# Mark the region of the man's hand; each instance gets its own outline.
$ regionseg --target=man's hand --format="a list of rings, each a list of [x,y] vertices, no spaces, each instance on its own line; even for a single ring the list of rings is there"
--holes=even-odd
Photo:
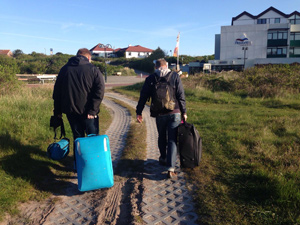
[[[87,116],[88,119],[93,119],[97,117],[97,115],[93,116],[95,115],[91,115],[89,113]]]
[[[182,119],[185,123],[187,120],[187,114],[185,112],[182,116]]]
[[[137,115],[137,121],[140,123],[144,122],[143,121],[142,115]]]

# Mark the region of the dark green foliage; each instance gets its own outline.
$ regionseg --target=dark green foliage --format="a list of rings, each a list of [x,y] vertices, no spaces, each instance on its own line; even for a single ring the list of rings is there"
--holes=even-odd
[[[70,57],[73,57],[70,55],[62,54],[56,55],[58,54],[51,56],[47,59],[47,61],[46,74],[58,74],[62,66],[64,66],[68,61]]]
[[[25,54],[17,56],[17,62],[20,69],[20,73],[23,74],[58,74],[62,66],[66,64],[68,60],[73,55],[62,54],[58,54],[51,56],[46,56],[46,55],[33,52],[32,54],[26,55]]]
[[[207,74],[201,75],[200,82],[202,85],[214,91],[223,91],[230,92],[243,97],[249,96],[250,97],[270,97],[281,96],[285,94],[290,94],[299,93],[300,87],[300,64],[281,64],[279,65],[272,65],[258,66],[247,69],[243,72],[225,72],[218,74],[210,75],[212,74]]]
[[[5,56],[0,56],[0,93],[2,93],[5,91],[12,90],[18,86],[20,84],[19,83],[16,76],[15,75],[19,72],[19,68],[18,67],[15,59]]]
[[[17,64],[15,59],[5,56],[0,56],[0,83],[11,81],[17,80],[15,74],[19,72]]]
[[[13,57],[15,57],[15,58],[24,54],[22,50],[18,49],[16,50],[14,50],[13,53]]]
[[[158,47],[155,51],[153,51],[151,55],[148,57],[143,59],[131,61],[130,60],[129,67],[132,68],[136,69],[150,73],[152,73],[154,70],[154,65],[153,61],[158,59],[160,58],[164,58],[165,56],[165,54],[163,50]]]
[[[208,62],[208,60],[212,60],[214,59],[214,55],[204,56],[196,56],[196,57],[185,55],[180,55],[179,60],[179,64],[189,64],[191,62]],[[166,59],[170,65],[172,63],[177,63],[177,57],[175,57],[171,56],[173,57],[169,57]]]

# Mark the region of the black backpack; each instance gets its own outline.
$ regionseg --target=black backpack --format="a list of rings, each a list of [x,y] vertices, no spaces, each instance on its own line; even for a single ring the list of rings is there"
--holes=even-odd
[[[170,73],[163,77],[157,77],[155,74],[155,80],[154,87],[150,109],[152,114],[154,115],[158,115],[159,113],[163,113],[168,112],[174,110],[176,101],[175,94],[175,89],[174,85],[171,84],[170,80],[171,76],[172,78],[173,72],[170,72]]]

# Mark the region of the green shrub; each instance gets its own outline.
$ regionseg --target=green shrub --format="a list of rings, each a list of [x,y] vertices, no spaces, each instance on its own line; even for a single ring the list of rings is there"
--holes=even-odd
[[[1,95],[2,93],[16,88],[20,84],[17,79],[16,75],[19,71],[18,66],[15,60],[6,56],[0,56],[0,91]]]
[[[277,97],[283,96],[289,94],[295,94],[299,93],[300,87],[300,64],[294,64],[290,65],[286,64],[280,64],[278,65],[270,65],[258,66],[247,69],[242,72],[236,72],[232,71],[228,72],[223,72],[215,75],[207,74],[200,75],[198,79],[202,86],[206,87],[213,91],[224,91],[233,93],[237,95],[243,96],[256,97]]]

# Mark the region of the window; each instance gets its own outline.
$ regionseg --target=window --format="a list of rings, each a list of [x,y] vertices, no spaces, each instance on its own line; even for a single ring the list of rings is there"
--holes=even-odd
[[[280,23],[280,18],[275,18],[274,21],[274,23]]]
[[[268,33],[268,40],[272,40],[273,38],[273,33]]]
[[[267,19],[258,19],[257,22],[257,24],[266,24],[267,23]]]
[[[276,40],[287,39],[287,31],[269,31],[268,34],[268,40]]]
[[[271,47],[273,48],[268,48],[267,50],[267,54],[268,56],[273,55],[271,56],[282,55],[286,55],[287,53],[287,48],[283,47]]]
[[[285,56],[287,53],[287,48],[283,47],[274,47],[272,48],[268,48],[267,51],[267,56],[272,57]]]
[[[287,50],[288,49],[284,48],[282,49],[282,53],[286,55],[287,54]]]
[[[300,47],[291,47],[289,51],[290,55],[300,55]]]
[[[290,38],[291,42],[293,40],[300,40],[300,32],[293,32],[295,33],[290,33]]]
[[[296,15],[294,15],[290,17],[289,20],[291,24],[300,24],[300,16]]]
[[[282,48],[278,48],[277,50],[277,54],[280,55],[282,54]]]

